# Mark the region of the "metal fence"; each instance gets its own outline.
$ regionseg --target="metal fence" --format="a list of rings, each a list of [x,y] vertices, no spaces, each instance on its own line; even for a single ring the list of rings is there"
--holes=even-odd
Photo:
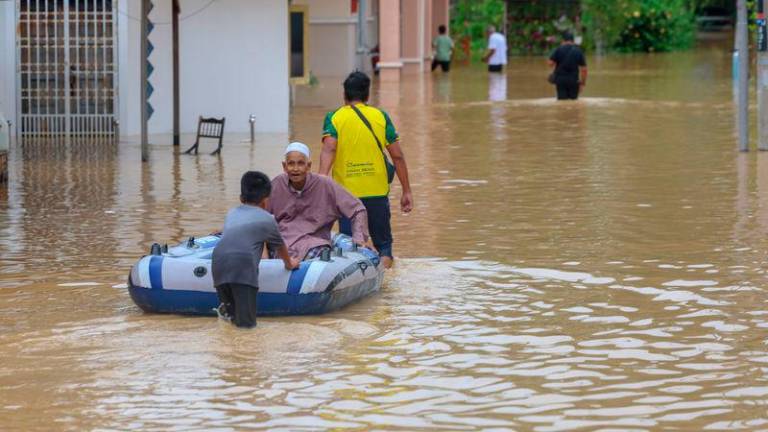
[[[17,135],[23,138],[76,137],[113,138],[117,135],[116,120],[118,102],[117,81],[117,0],[16,0],[17,24],[17,103],[18,108]]]

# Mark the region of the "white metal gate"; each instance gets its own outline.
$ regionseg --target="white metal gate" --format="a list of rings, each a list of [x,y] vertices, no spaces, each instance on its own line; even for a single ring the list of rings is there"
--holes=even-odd
[[[21,138],[89,137],[108,138],[116,136],[117,100],[117,0],[16,0],[17,21],[17,133]]]

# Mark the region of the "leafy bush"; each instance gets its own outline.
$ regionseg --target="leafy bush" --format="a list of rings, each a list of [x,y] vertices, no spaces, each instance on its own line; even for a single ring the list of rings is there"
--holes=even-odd
[[[640,52],[671,51],[690,48],[694,42],[695,18],[693,11],[687,8],[684,0],[644,0],[624,9],[625,24],[615,45],[616,50],[628,52]]]
[[[623,52],[641,52],[670,51],[690,48],[694,43],[695,17],[691,0],[583,0],[584,23],[587,29],[589,46],[611,49]]]

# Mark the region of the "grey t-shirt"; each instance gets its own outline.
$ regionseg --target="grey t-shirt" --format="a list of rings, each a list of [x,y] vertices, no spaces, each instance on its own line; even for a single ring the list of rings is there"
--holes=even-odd
[[[265,242],[276,249],[284,244],[277,223],[272,215],[259,207],[248,205],[242,205],[230,210],[226,217],[221,240],[214,249],[212,257],[212,274],[214,286],[219,286],[226,283],[236,283],[258,287],[259,266]]]

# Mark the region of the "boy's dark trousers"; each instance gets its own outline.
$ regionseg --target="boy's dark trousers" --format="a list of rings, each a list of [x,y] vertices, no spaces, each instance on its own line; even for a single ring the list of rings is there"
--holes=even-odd
[[[431,70],[433,71],[439,66],[440,66],[443,72],[449,72],[450,68],[450,64],[451,62],[450,60],[446,61],[442,61],[435,59],[433,59],[431,66]]]
[[[226,283],[215,287],[220,301],[224,306],[224,310],[232,317],[232,321],[237,327],[250,328],[256,326],[257,301],[258,287],[243,284],[233,283]]]

